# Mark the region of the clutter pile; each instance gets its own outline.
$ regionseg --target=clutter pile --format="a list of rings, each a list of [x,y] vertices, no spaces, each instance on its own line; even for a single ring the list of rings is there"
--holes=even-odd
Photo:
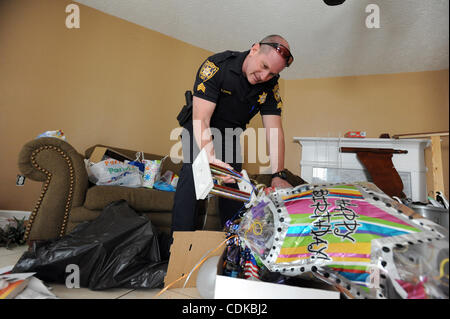
[[[227,235],[229,239],[226,249],[223,274],[232,277],[290,285],[295,285],[298,280],[310,279],[327,283],[347,298],[386,299],[448,298],[448,257],[449,253],[448,230],[425,218],[413,218],[414,212],[404,205],[386,195],[374,184],[367,182],[315,185],[307,184],[288,189],[269,190],[261,191],[253,202],[234,219],[227,222]]]
[[[448,258],[449,252],[448,229],[421,216],[402,203],[388,196],[373,183],[363,182],[316,185],[306,184],[284,189],[254,187],[244,169],[240,174],[233,171],[219,173],[236,178],[241,193],[246,195],[238,198],[234,189],[217,192],[217,168],[210,164],[202,150],[192,165],[197,199],[201,199],[210,194],[245,201],[243,207],[226,225],[228,242],[224,257],[223,274],[230,277],[289,285],[305,284],[305,280],[313,280],[328,284],[347,298],[410,298],[448,298]]]
[[[178,180],[178,175],[169,170],[161,175],[161,171],[162,165],[167,156],[159,160],[146,160],[142,152],[137,152],[135,160],[128,160],[115,156],[114,152],[105,153],[99,160],[93,160],[92,155],[90,159],[85,159],[86,168],[88,173],[89,180],[96,185],[114,185],[130,187],[141,187],[152,188],[164,191],[176,192],[175,191]]]
[[[129,187],[141,187],[152,188],[164,191],[175,192],[179,176],[170,170],[161,175],[162,165],[167,156],[159,160],[148,160],[144,158],[143,152],[137,152],[135,159],[128,158],[122,154],[112,150],[102,147],[97,147],[92,155],[89,159],[85,159],[86,168],[90,182],[97,185],[113,185]],[[46,131],[35,138],[50,137],[66,140],[63,130],[56,130],[54,131]]]
[[[9,249],[15,246],[23,245],[25,242],[24,238],[25,230],[25,217],[19,220],[16,217],[10,218],[0,216],[0,247],[5,247]]]

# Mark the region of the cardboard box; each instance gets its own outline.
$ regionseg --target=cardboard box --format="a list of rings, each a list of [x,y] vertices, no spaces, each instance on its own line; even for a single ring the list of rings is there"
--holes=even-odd
[[[227,238],[225,232],[204,231],[184,232],[173,232],[173,243],[170,249],[170,258],[167,273],[165,279],[165,286],[166,286],[179,278],[190,272],[196,265],[206,255],[208,251],[213,250],[223,241]],[[185,287],[188,288],[196,287],[197,270],[191,276]],[[182,288],[186,280],[180,280],[170,288]],[[219,256],[223,254],[223,249],[218,249],[216,252],[211,254],[211,256]]]
[[[103,160],[104,156],[108,156],[109,157],[123,162],[124,160],[132,161],[134,160],[123,154],[114,150],[104,147],[97,146],[93,151],[89,159],[90,162],[95,163],[99,162]]]
[[[256,299],[260,298],[269,299],[340,299],[340,293],[333,288],[326,284],[321,285],[317,285],[321,289],[297,287],[279,284],[235,278],[222,275],[222,267],[225,256],[225,246],[212,253],[209,257],[216,256],[222,256],[217,266],[217,271],[215,287],[215,299]],[[174,232],[173,236],[174,240],[170,250],[171,252],[167,274],[165,278],[165,286],[170,284],[182,276],[189,273],[208,253],[218,247],[225,239],[226,234],[223,232],[201,231],[193,232]],[[196,287],[196,280],[199,267],[191,276],[185,287],[188,288]],[[182,288],[185,282],[185,278],[175,284],[170,288]]]

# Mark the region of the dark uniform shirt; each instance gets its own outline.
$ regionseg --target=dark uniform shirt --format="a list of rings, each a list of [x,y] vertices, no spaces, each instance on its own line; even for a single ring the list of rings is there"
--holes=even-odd
[[[232,133],[227,135],[227,129],[243,132],[252,118],[259,112],[263,115],[281,115],[281,101],[278,85],[278,75],[267,82],[254,85],[250,85],[242,72],[243,61],[250,51],[242,52],[225,51],[209,57],[202,65],[197,73],[193,91],[194,96],[213,102],[216,106],[210,121],[211,132],[214,145],[215,157],[229,164],[237,171],[242,171],[242,161],[240,150],[239,136]],[[196,203],[195,186],[191,163],[197,157],[199,150],[193,136],[193,123],[191,117],[191,121],[186,121],[182,135],[182,142],[184,162],[180,175],[174,199],[172,226],[172,231],[183,230],[195,230],[196,213],[198,207]],[[223,226],[227,220],[231,219],[242,207],[242,202],[232,200],[224,198],[219,198],[219,215]],[[214,135],[213,128],[218,129],[221,134],[219,139]],[[227,186],[237,188],[237,183],[227,185]],[[232,142],[228,138],[231,134]]]
[[[247,80],[242,71],[242,65],[245,58],[250,51],[242,52],[230,51],[226,51],[209,57],[198,70],[193,90],[195,96],[216,103],[216,106],[209,125],[222,131],[225,128],[241,128],[245,130],[247,125],[250,121],[259,111],[261,115],[280,115],[282,103],[279,91],[278,80],[279,76],[274,77],[269,81],[255,85],[251,85]]]

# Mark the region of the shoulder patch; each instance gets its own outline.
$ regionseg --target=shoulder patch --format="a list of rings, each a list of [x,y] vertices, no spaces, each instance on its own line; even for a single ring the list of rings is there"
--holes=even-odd
[[[278,83],[274,86],[273,91],[274,97],[277,103],[277,108],[281,108],[283,104],[282,105],[281,96],[279,91],[279,87]]]
[[[280,85],[276,84],[273,89],[273,91],[274,97],[277,102],[280,102],[281,100],[281,96],[279,90],[279,86]]]
[[[202,66],[200,70],[199,75],[200,78],[203,82],[208,80],[212,78],[217,72],[220,69],[215,64],[208,60],[202,65]]]

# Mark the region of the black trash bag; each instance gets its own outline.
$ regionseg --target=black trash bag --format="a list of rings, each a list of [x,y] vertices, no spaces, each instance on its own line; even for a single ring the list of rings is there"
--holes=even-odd
[[[70,233],[59,239],[42,242],[33,246],[32,250],[23,254],[12,270],[13,273],[24,272],[36,272],[36,277],[47,282],[56,282],[65,284],[75,273],[72,265],[79,266],[79,281],[80,287],[86,287],[93,290],[99,290],[111,288],[161,288],[167,271],[168,260],[161,260],[157,231],[148,218],[137,214],[126,201],[122,200],[108,205],[96,219],[79,225]]]

